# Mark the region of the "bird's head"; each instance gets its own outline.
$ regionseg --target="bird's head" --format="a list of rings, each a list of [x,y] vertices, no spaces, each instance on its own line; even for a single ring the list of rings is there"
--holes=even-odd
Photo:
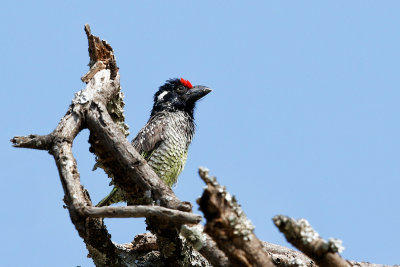
[[[173,79],[167,80],[165,84],[161,86],[154,96],[154,104],[152,112],[152,115],[157,112],[165,110],[177,111],[178,110],[187,112],[193,118],[193,112],[197,101],[212,91],[211,89],[205,86],[198,85],[193,87],[190,82],[181,78],[179,79]]]

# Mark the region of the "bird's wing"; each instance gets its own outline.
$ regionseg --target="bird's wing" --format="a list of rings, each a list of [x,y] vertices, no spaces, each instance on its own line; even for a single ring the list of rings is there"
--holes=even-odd
[[[134,147],[138,152],[140,154],[147,160],[151,157],[152,152],[159,146],[164,139],[164,135],[163,133],[165,129],[166,124],[164,122],[163,118],[152,118],[139,132],[136,137],[131,141]]]

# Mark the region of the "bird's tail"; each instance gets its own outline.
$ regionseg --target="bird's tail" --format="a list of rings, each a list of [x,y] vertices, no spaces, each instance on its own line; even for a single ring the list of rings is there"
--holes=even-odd
[[[112,204],[122,202],[124,201],[124,197],[122,192],[119,188],[115,187],[114,187],[112,191],[95,206],[97,207],[108,206]]]

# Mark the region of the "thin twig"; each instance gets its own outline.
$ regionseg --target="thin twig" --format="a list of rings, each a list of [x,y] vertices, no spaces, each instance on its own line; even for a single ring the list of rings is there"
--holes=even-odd
[[[183,224],[187,223],[192,224],[196,224],[200,222],[202,218],[200,215],[195,214],[166,208],[158,206],[126,206],[122,207],[83,207],[82,212],[85,216],[95,218],[125,218],[156,217],[163,220],[168,220],[177,224]]]

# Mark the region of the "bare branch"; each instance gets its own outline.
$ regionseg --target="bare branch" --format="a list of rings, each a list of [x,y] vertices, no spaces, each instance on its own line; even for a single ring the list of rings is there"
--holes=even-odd
[[[48,150],[50,149],[53,142],[53,136],[51,135],[43,135],[45,136],[37,135],[31,135],[27,136],[16,136],[10,140],[13,144],[14,147],[27,148],[37,149],[42,150]]]
[[[215,177],[209,177],[207,169],[199,168],[199,176],[206,182],[207,186],[202,195],[197,201],[207,221],[205,228],[205,232],[209,234],[214,239],[218,246],[228,257],[234,266],[274,266],[271,258],[263,249],[261,241],[254,235],[253,231],[254,227],[245,215],[234,198],[227,192],[225,188],[218,184]]]
[[[93,218],[88,219],[80,212],[83,207],[91,204],[90,199],[83,188],[80,184],[80,179],[75,160],[72,154],[72,144],[68,142],[61,142],[53,147],[51,151],[55,159],[58,169],[65,194],[64,200],[70,213],[71,220],[75,226],[80,236],[83,238],[91,256],[97,266],[116,266],[119,259],[115,246],[110,239],[110,236],[102,220]]]
[[[264,250],[268,252],[271,256],[275,265],[281,267],[317,267],[317,264],[301,252],[296,250],[290,249],[286,247],[266,242],[262,242],[263,244]],[[389,265],[375,264],[370,263],[366,262],[362,262],[348,261],[351,266],[358,267],[389,267]],[[392,267],[400,267],[400,265],[393,265]],[[324,266],[323,264],[318,266]]]
[[[85,216],[93,218],[125,218],[156,217],[162,220],[168,220],[176,224],[183,224],[187,223],[192,224],[196,224],[200,222],[202,218],[200,215],[166,208],[157,206],[127,206],[125,207],[84,207],[82,212]]]
[[[93,149],[100,151],[105,155],[115,157],[108,170],[115,172],[114,181],[117,185],[125,185],[124,189],[127,194],[136,197],[137,187],[152,201],[159,201],[161,205],[171,208],[186,211],[191,211],[191,204],[179,201],[170,188],[164,184],[125,138],[127,128],[123,121],[124,117],[119,106],[117,110],[119,114],[115,114],[118,121],[114,122],[107,110],[106,106],[112,102],[116,103],[123,96],[120,90],[119,75],[112,49],[109,44],[90,33],[90,29],[87,24],[85,28],[89,42],[90,65],[91,69],[87,77],[91,77],[85,89],[77,92],[68,110],[55,129],[51,134],[44,136],[31,135],[26,137],[14,137],[11,141],[14,146],[47,150],[53,155],[57,165],[65,195],[64,199],[70,214],[71,219],[79,234],[83,238],[91,256],[97,266],[128,266],[126,251],[123,247],[119,247],[112,242],[106,228],[101,219],[87,217],[88,213],[95,211],[92,206],[88,192],[80,185],[80,178],[72,152],[72,143],[77,134],[87,126],[93,135],[101,135],[105,141],[91,143]],[[173,250],[173,254],[179,256],[183,245],[180,240],[177,228],[183,222],[198,223],[200,218],[196,215],[191,215],[177,212],[173,213],[163,210],[159,212],[152,211],[148,218],[149,228],[166,236],[158,235],[162,241],[160,248],[165,250],[162,244],[172,244],[177,248]],[[175,262],[174,257],[170,257],[170,262]],[[164,214],[162,221],[159,218]],[[164,226],[158,230],[158,226]],[[94,64],[99,61],[103,63]],[[102,65],[106,66],[105,70]]]
[[[313,260],[320,266],[333,267],[349,267],[351,266],[346,260],[342,259],[338,253],[343,250],[340,240],[331,239],[327,242],[320,237],[318,233],[314,230],[306,220],[302,219],[298,220],[294,220],[286,216],[278,215],[273,218],[274,223],[285,236],[288,242],[289,242]]]

